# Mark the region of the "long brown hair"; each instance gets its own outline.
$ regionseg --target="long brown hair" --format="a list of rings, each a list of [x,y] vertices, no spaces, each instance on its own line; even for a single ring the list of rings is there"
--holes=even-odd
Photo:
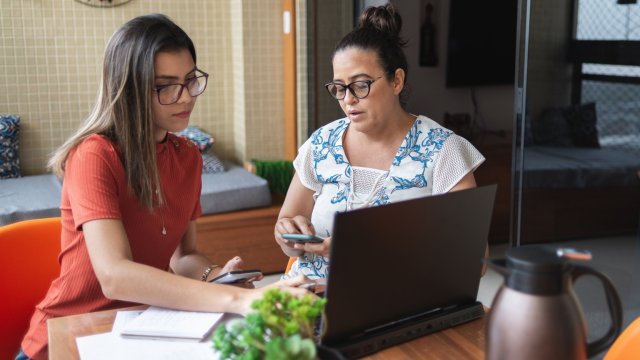
[[[110,38],[105,50],[101,80],[96,103],[81,127],[53,154],[48,163],[49,169],[62,178],[64,174],[66,161],[71,151],[86,138],[94,134],[99,134],[107,137],[115,144],[124,167],[129,188],[144,206],[151,210],[153,206],[164,203],[162,194],[157,167],[153,132],[152,97],[155,77],[154,64],[155,55],[159,52],[189,49],[195,64],[196,52],[192,41],[184,31],[163,14],[149,14],[132,19],[119,28]]]

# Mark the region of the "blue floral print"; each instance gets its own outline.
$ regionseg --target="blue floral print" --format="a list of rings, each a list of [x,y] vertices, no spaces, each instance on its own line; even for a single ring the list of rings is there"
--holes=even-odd
[[[294,162],[297,172],[307,174],[304,180],[309,182],[306,186],[313,189],[315,202],[311,220],[317,233],[325,233],[328,238],[331,234],[334,213],[365,206],[375,206],[425,196],[431,195],[433,190],[433,169],[445,142],[453,133],[436,122],[423,116],[419,116],[408,131],[393,159],[388,172],[382,174],[380,180],[381,186],[374,189],[367,200],[354,203],[352,169],[343,147],[343,137],[350,124],[349,118],[337,120],[315,131],[307,142]],[[329,269],[329,258],[305,252],[294,264],[290,273],[286,277],[303,274],[311,278],[327,278]]]

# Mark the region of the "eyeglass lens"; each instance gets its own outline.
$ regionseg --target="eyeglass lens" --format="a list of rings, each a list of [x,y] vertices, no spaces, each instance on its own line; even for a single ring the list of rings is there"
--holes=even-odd
[[[327,89],[332,96],[338,100],[341,100],[345,98],[347,89],[349,89],[354,96],[360,99],[362,99],[368,96],[370,90],[371,80],[366,80],[362,81],[356,81],[346,85],[331,83],[326,85]]]
[[[184,87],[186,87],[190,96],[195,97],[203,93],[207,84],[207,74],[203,74],[187,80],[186,84],[174,84],[162,87],[157,89],[158,97],[160,104],[167,105],[177,102],[181,95]]]

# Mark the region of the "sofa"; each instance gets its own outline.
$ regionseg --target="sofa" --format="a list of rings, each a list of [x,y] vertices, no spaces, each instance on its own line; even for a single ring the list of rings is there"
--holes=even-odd
[[[203,173],[201,201],[202,217],[197,220],[198,238],[198,248],[217,263],[223,263],[234,256],[239,255],[245,260],[245,267],[261,269],[265,273],[282,272],[287,263],[287,258],[276,244],[273,235],[273,230],[280,207],[278,204],[273,204],[267,181],[249,172],[239,165],[226,164],[224,171],[215,173]],[[0,226],[15,222],[29,219],[60,216],[61,181],[52,174],[44,174],[5,179],[0,180]]]

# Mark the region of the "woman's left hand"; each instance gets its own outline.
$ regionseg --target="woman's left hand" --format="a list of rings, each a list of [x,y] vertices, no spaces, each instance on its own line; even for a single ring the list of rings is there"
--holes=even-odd
[[[305,252],[313,253],[314,254],[323,256],[327,258],[329,257],[331,244],[331,237],[326,237],[322,243],[296,243],[294,246],[295,249],[299,249]]]
[[[242,270],[242,266],[244,265],[242,258],[236,256],[228,261],[215,276],[218,276],[231,271]],[[249,281],[232,283],[228,284],[234,286],[251,289],[255,288],[253,281],[260,281],[263,277],[261,274],[261,276],[254,278]]]

